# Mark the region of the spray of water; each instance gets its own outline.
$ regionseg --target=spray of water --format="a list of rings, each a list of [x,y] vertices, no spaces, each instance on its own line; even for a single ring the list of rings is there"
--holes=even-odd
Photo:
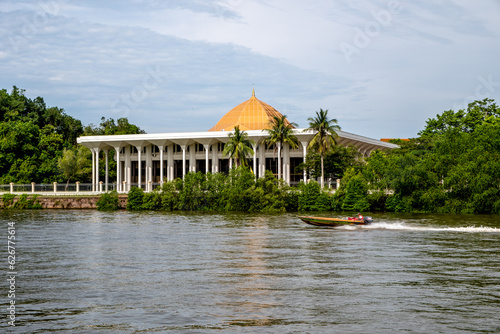
[[[480,232],[485,233],[500,233],[500,228],[480,226],[454,227],[442,227],[424,226],[420,226],[404,223],[406,222],[376,222],[369,225],[357,225],[341,226],[340,229],[351,230],[365,229],[380,230],[395,230],[418,231],[423,231],[446,232],[461,232],[476,233]]]

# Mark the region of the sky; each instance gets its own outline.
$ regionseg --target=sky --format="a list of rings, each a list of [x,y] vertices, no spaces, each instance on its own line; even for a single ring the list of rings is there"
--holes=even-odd
[[[116,119],[125,117],[148,133],[207,131],[229,110],[250,98],[254,88],[257,98],[269,104],[303,128],[319,109],[328,109],[330,117],[336,119],[343,131],[374,138],[413,138],[425,127],[427,120],[447,110],[464,109],[473,100],[490,98],[500,102],[500,0],[469,1],[465,0],[414,1],[406,0],[126,0],[0,0],[0,88],[10,92],[13,86],[23,89],[29,98],[43,97],[48,107],[58,107],[86,124],[99,124],[102,117]]]

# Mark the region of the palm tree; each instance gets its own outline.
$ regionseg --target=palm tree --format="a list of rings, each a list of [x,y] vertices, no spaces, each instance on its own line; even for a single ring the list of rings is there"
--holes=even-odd
[[[313,149],[320,153],[321,159],[321,188],[324,188],[324,155],[337,143],[335,138],[339,136],[336,132],[342,130],[337,124],[337,119],[328,119],[328,110],[319,109],[321,110],[316,112],[316,117],[312,118],[313,117],[308,118],[309,127],[303,131],[309,131],[311,130],[316,132],[308,146],[308,148]]]
[[[248,134],[243,131],[240,131],[238,124],[234,129],[234,133],[229,133],[229,142],[225,146],[223,151],[223,155],[225,156],[229,155],[231,159],[234,158],[236,159],[236,168],[241,164],[242,166],[246,166],[247,161],[248,157],[253,155],[254,152],[252,148],[254,141],[248,139]]]
[[[295,123],[292,123],[287,120],[285,115],[276,115],[272,117],[270,124],[270,128],[265,130],[268,132],[269,136],[266,140],[267,143],[274,144],[276,145],[276,149],[274,149],[278,151],[278,179],[282,178],[281,177],[281,149],[282,145],[286,143],[292,148],[298,148],[298,141],[297,137],[293,133],[293,129],[299,126]]]

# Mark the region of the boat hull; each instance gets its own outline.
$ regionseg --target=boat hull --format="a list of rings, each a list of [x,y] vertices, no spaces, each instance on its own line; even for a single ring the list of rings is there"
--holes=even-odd
[[[313,225],[320,226],[331,226],[354,225],[363,225],[370,224],[372,221],[364,220],[357,220],[337,218],[320,217],[302,216],[297,217],[306,223]]]

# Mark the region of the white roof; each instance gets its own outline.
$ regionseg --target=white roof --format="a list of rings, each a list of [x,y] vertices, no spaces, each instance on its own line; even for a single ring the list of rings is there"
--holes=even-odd
[[[77,138],[77,142],[89,148],[98,148],[102,149],[119,148],[129,145],[139,147],[143,147],[151,144],[159,146],[166,146],[171,144],[186,145],[197,143],[208,145],[220,142],[225,143],[229,140],[228,135],[230,131],[208,131],[206,132],[161,133],[146,134],[111,135],[97,136],[85,136]],[[390,149],[397,148],[397,145],[366,137],[342,131],[337,131],[338,136],[337,140],[339,144],[344,146],[351,145],[356,146],[361,151],[370,151],[378,149]],[[262,130],[247,130],[246,132],[249,138],[258,144],[264,140],[268,135],[266,131]],[[315,133],[301,129],[294,129],[294,133],[298,138],[300,142],[309,142]]]

